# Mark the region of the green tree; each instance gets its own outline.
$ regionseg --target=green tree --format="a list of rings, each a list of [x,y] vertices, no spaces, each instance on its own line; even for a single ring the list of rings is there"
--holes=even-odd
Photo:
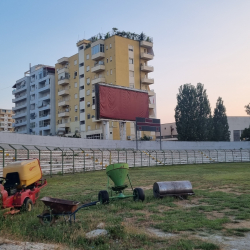
[[[216,141],[230,141],[230,135],[228,122],[226,113],[226,109],[223,103],[223,101],[221,97],[220,96],[217,100],[215,110],[214,108],[213,125],[213,140]]]
[[[175,118],[178,135],[178,140],[187,141],[206,141],[210,139],[211,131],[211,111],[209,101],[203,84],[198,83],[196,87],[190,84],[186,84],[182,85],[179,89],[179,93],[177,95],[177,105],[175,109]]]
[[[242,133],[240,138],[241,140],[250,141],[250,125],[249,128],[245,128]]]
[[[246,113],[249,115],[250,115],[250,102],[249,104],[244,106],[245,108]]]

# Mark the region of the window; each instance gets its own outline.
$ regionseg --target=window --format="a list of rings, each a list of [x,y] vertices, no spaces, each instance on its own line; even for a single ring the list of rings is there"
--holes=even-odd
[[[81,109],[80,112],[80,113],[84,113],[85,111],[85,109]]]
[[[82,74],[81,73],[80,78],[84,78],[84,74]]]
[[[75,121],[78,121],[78,117],[76,115],[75,117]]]
[[[74,65],[77,65],[77,60],[74,60]]]
[[[233,130],[233,135],[234,141],[240,141],[240,130]]]
[[[79,50],[82,50],[83,48],[83,46],[81,46],[80,45]]]
[[[39,79],[43,78],[42,77],[42,73],[39,73]]]
[[[75,105],[75,111],[79,110],[78,109],[78,105]]]
[[[77,99],[77,94],[75,94],[75,99]]]
[[[85,123],[85,121],[80,121],[80,125],[84,125]]]
[[[80,97],[80,102],[84,101],[84,97],[82,97],[81,99]]]
[[[84,66],[84,63],[80,63],[79,66],[80,67]]]
[[[77,76],[77,71],[75,71],[74,74],[74,80]]]
[[[92,97],[92,105],[95,105],[95,97]]]
[[[103,54],[104,50],[104,44],[99,44],[97,45],[91,48],[93,49],[91,49],[92,55],[98,54],[96,53],[102,52]]]
[[[112,44],[110,42],[110,48],[112,48]]]
[[[90,90],[87,90],[87,96],[90,95]]]
[[[134,77],[134,71],[129,71],[129,75],[130,77]]]
[[[77,82],[74,83],[75,88],[77,88]]]
[[[108,64],[108,58],[106,59],[107,61]]]
[[[82,86],[80,86],[80,90],[83,90],[84,89],[84,85]]]
[[[129,45],[129,51],[133,51],[133,46]]]
[[[110,75],[112,75],[112,68],[110,71]]]
[[[92,93],[95,93],[95,85],[92,85]]]
[[[87,78],[87,85],[91,84],[90,83],[90,78]]]
[[[90,107],[90,102],[87,102],[87,107]]]
[[[94,114],[93,116],[92,114],[92,118],[95,118]]]
[[[110,56],[110,63],[112,60],[112,56]]]
[[[90,68],[88,65],[87,68],[86,67],[87,73],[90,69]]]
[[[133,64],[133,59],[131,58],[129,58],[129,64]]]
[[[90,114],[88,114],[87,117],[87,119],[90,119]]]
[[[86,57],[87,61],[89,58],[89,54],[87,54]]]
[[[106,45],[106,50],[108,50],[108,45]]]

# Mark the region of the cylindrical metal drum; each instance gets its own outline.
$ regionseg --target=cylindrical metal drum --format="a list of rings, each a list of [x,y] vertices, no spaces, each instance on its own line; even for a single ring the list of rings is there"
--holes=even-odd
[[[165,182],[155,182],[153,186],[153,193],[155,197],[160,198],[158,197],[171,196],[181,196],[194,195],[190,181],[167,181]]]

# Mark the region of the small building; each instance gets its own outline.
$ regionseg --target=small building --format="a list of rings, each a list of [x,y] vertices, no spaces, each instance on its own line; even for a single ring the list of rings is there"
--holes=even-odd
[[[14,120],[12,117],[14,113],[12,110],[6,109],[0,109],[0,132],[13,132],[14,130],[13,126]]]

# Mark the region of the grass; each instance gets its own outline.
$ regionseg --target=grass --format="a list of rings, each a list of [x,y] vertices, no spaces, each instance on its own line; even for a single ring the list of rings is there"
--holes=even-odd
[[[107,205],[99,205],[80,210],[76,215],[77,222],[70,224],[64,222],[63,218],[59,219],[53,227],[41,226],[36,216],[43,211],[43,203],[39,200],[31,213],[24,212],[17,215],[0,218],[0,236],[20,240],[39,242],[56,243],[69,246],[70,248],[89,249],[166,249],[181,250],[202,249],[207,250],[220,249],[217,245],[193,237],[204,232],[234,236],[243,236],[250,231],[247,226],[240,226],[242,222],[247,222],[250,218],[250,196],[249,192],[250,186],[250,173],[249,163],[230,163],[225,164],[179,165],[174,166],[131,168],[129,172],[134,187],[144,187],[146,198],[144,202],[134,202],[131,198],[115,201]],[[98,191],[106,189],[107,179],[104,171],[90,172],[65,175],[58,175],[48,179],[48,186],[41,191],[41,197],[46,196],[78,201],[84,203],[97,200]],[[181,201],[173,198],[155,199],[152,195],[152,186],[155,181],[190,180],[196,195],[188,198],[188,201]],[[108,236],[89,240],[85,237],[86,233],[97,228],[100,222],[105,223],[105,228],[109,232]],[[148,234],[147,228],[156,228],[168,233],[176,233],[178,237],[166,238],[161,238]],[[235,228],[227,228],[228,223],[235,223]],[[184,203],[195,204],[195,206],[185,207]],[[126,191],[128,195],[132,191]]]

